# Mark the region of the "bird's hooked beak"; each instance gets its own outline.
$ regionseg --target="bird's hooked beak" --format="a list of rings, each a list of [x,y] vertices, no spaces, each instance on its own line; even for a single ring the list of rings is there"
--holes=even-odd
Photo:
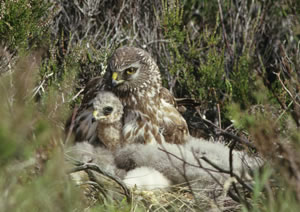
[[[124,80],[120,79],[120,77],[117,72],[113,72],[112,77],[112,86],[115,87],[120,84],[124,82]]]
[[[106,118],[106,116],[99,116],[99,113],[96,109],[94,112],[93,110],[93,115],[92,122],[94,122],[98,120],[100,120]]]

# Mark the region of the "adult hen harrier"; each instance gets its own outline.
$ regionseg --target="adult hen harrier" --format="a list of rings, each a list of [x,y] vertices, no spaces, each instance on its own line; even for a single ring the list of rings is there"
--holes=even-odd
[[[127,143],[147,143],[156,142],[161,143],[164,141],[179,144],[184,143],[189,133],[187,125],[184,119],[174,106],[174,99],[172,95],[167,89],[162,87],[160,73],[158,67],[155,62],[148,53],[141,49],[132,47],[123,47],[116,50],[110,58],[107,71],[103,77],[98,77],[93,79],[88,83],[84,92],[84,97],[80,108],[77,115],[85,114],[89,107],[89,104],[101,89],[111,91],[121,100],[124,108],[123,125],[123,136]],[[75,133],[82,136],[81,140],[89,140],[89,138],[83,137],[86,133],[82,133],[82,128],[86,128],[86,119],[78,119],[83,123],[75,123]],[[89,132],[90,137],[94,137],[95,131],[95,127],[90,127]]]

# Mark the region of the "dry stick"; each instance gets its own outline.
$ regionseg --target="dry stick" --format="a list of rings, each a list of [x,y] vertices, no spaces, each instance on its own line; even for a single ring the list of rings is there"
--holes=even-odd
[[[49,74],[44,76],[42,82],[36,87],[32,90],[32,94],[33,93],[31,97],[31,99],[33,99],[37,93],[38,93],[41,88],[43,92],[43,86],[47,79],[53,75],[55,73],[51,73]]]
[[[80,89],[80,90],[76,95],[75,93],[75,97],[74,95],[69,101],[70,102],[75,100],[84,90],[84,88]]]
[[[219,128],[222,129],[221,120],[221,115],[220,108],[220,104],[219,103],[217,104],[218,116]]]
[[[80,171],[91,170],[92,170],[97,172],[113,180],[114,181],[123,189],[124,193],[124,194],[127,198],[127,202],[130,203],[131,201],[131,193],[129,189],[127,187],[122,181],[122,180],[115,176],[101,169],[97,164],[91,163],[84,163],[77,161],[76,160],[75,165],[78,166],[74,168],[67,172],[72,173]]]
[[[225,42],[226,46],[228,49],[231,56],[232,58],[233,54],[232,51],[229,45],[225,28],[223,15],[222,8],[220,1],[221,0],[218,0],[218,4],[220,16],[220,19],[222,24],[223,34],[223,38]]]
[[[73,131],[75,120],[75,119],[78,109],[76,106],[73,111],[71,120],[71,124],[68,131],[67,137],[65,141],[65,145],[67,145]]]
[[[289,147],[286,145],[282,143],[283,144],[278,143],[279,146],[282,150],[287,156],[287,160],[288,160],[291,172],[290,172],[292,176],[291,175],[290,179],[294,178],[295,179],[291,180],[290,185],[294,186],[295,188],[296,194],[298,201],[300,198],[300,187],[299,183],[300,179],[299,165],[297,161],[297,156],[295,156],[295,151],[294,151]]]
[[[300,105],[291,93],[286,87],[282,81],[280,77],[280,73],[273,72],[273,74],[275,74],[278,78],[278,79],[280,82],[285,91],[287,92],[294,102],[296,104],[300,107]]]
[[[181,158],[176,155],[172,153],[167,151],[167,150],[160,148],[158,148],[159,150],[164,152],[179,160],[192,167],[205,169],[206,170],[212,172],[218,172],[216,173],[220,172],[212,169],[202,167],[202,166],[200,167],[197,165],[192,164],[186,161],[182,158]],[[223,173],[229,174],[229,171],[226,172],[226,171]],[[177,166],[176,168],[178,169]]]
[[[116,18],[114,24],[112,28],[108,33],[107,37],[111,37],[110,36],[113,32],[114,28],[116,31],[116,35],[118,31],[117,24],[119,21],[120,17],[122,13],[125,8],[125,2],[127,1],[123,1],[122,4],[122,5]]]
[[[210,121],[204,118],[202,118],[200,113],[198,111],[198,115],[199,114],[201,119],[207,123],[211,125],[220,131],[220,133],[219,134],[230,137],[230,138],[234,139],[239,142],[248,146],[248,147],[255,148],[255,146],[250,142],[246,139],[242,138],[241,138],[224,130],[220,128]]]
[[[280,105],[283,110],[286,110],[287,108],[285,104],[285,103],[282,102],[279,97],[274,91],[274,89],[268,89],[271,90],[272,93]],[[258,58],[263,72],[266,72],[262,59],[260,54],[258,54]],[[263,74],[264,73],[260,73],[260,75],[262,75],[261,77],[265,80],[267,85],[270,85],[270,83]]]
[[[201,159],[208,163],[210,165],[214,168],[217,170],[215,170],[207,168],[205,168],[202,166],[199,167],[199,164],[198,166],[190,163],[179,157],[172,153],[167,151],[167,150],[160,148],[158,148],[158,149],[179,160],[186,163],[188,165],[193,166],[191,167],[201,168],[207,171],[214,172],[220,172],[231,175],[230,174],[230,171],[224,169],[220,167],[214,163],[212,162],[204,156],[203,156],[198,159]],[[233,173],[232,172],[233,177],[235,177],[239,183],[251,192],[253,191],[253,188],[246,184],[237,174]]]
[[[98,183],[91,180],[92,181],[86,181],[79,184],[79,186],[86,185],[90,185],[94,187],[99,191],[100,191],[102,195],[103,195],[106,200],[107,198],[107,196],[105,192],[102,187]]]
[[[84,171],[87,173],[87,174],[89,178],[92,182],[94,182],[93,186],[95,184],[98,190],[101,192],[105,199],[107,199],[107,195],[104,190],[103,186],[101,186],[101,184],[97,179],[93,173],[92,171],[87,169],[87,170]]]
[[[11,103],[13,102],[11,101],[10,100],[9,92],[3,92],[6,98],[5,99],[7,103],[7,105],[9,109],[10,114],[14,114],[13,105]],[[8,87],[4,85],[4,81],[2,80],[0,80],[0,85],[5,91],[7,88]]]
[[[278,117],[275,121],[274,124],[277,124],[278,122],[287,111],[291,106],[293,102],[292,100],[288,105],[286,109],[283,110],[283,111]]]
[[[223,186],[218,180],[215,176],[214,176],[207,170],[203,168],[212,178],[220,187],[224,187]],[[239,197],[238,197],[229,190],[228,193],[229,196],[235,201],[239,203],[240,203]],[[201,163],[199,159],[200,158],[197,158],[193,150],[194,159],[195,158],[200,168],[201,167],[202,167]]]
[[[236,144],[236,141],[233,141],[233,145],[230,147],[229,154],[229,160],[230,172],[230,176],[233,177],[233,151]],[[240,193],[234,181],[232,184],[235,191],[237,195],[241,202],[245,204],[248,209],[251,209],[248,207],[250,207],[248,202],[244,199],[242,198]]]
[[[197,200],[196,195],[195,195],[189,180],[188,179],[186,175],[186,164],[190,165],[184,160],[180,160],[183,162],[183,174],[180,169],[174,165],[171,159],[169,152],[166,150],[161,148],[157,148],[160,150],[166,153],[169,160],[171,162],[173,167],[182,175],[186,182],[193,196],[197,203]],[[180,150],[181,156],[183,156],[182,152]],[[180,157],[175,156],[178,158]]]
[[[218,166],[214,163],[209,160],[204,156],[200,158],[205,161],[213,167],[219,171],[227,174],[230,174],[230,171],[223,169]],[[252,192],[253,190],[253,188],[246,184],[239,176],[234,173],[232,173],[233,177],[235,177],[239,183],[250,191]]]
[[[144,44],[145,47],[142,48],[146,48],[146,46],[147,46],[154,43],[161,42],[170,43],[170,40],[162,39],[157,39],[159,40],[154,40],[147,42],[149,43]]]

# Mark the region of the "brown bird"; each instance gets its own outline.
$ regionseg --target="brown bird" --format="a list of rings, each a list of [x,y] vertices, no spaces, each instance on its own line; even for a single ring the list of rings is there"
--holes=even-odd
[[[84,97],[77,116],[82,118],[76,118],[74,130],[76,137],[82,140],[86,140],[95,139],[96,127],[88,125],[87,116],[83,116],[89,108],[90,103],[96,96],[100,90],[105,90],[112,91],[120,100],[124,108],[123,123],[123,128],[122,133],[125,140],[130,143],[149,143],[156,142],[160,143],[165,142],[180,144],[185,142],[186,138],[189,134],[187,125],[185,120],[177,110],[174,105],[174,97],[167,89],[162,87],[160,73],[157,65],[150,55],[142,49],[131,47],[123,47],[116,50],[111,57],[108,64],[108,68],[104,76],[92,79],[87,85],[84,92]]]
[[[112,92],[108,91],[99,91],[95,97],[87,104],[85,109],[79,112],[75,120],[75,141],[80,142],[85,140],[94,145],[104,146],[108,149],[112,150],[121,145],[122,141],[122,131],[123,123],[122,125],[123,108],[122,104],[118,98]]]
[[[122,128],[123,126],[121,121],[123,113],[123,108],[122,104],[118,98],[111,92],[103,91],[98,93],[98,94],[93,101],[93,121],[98,122],[96,132],[97,130],[97,136],[100,141],[107,149],[112,150],[116,149],[116,148],[121,146],[123,141],[122,136]]]

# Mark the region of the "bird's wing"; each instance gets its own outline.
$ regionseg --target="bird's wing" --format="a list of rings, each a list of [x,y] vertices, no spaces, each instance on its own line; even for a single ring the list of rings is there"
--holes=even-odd
[[[176,103],[175,99],[173,95],[167,88],[163,87],[161,87],[160,92],[160,99],[163,99],[168,103],[175,106],[176,108]]]
[[[83,92],[84,97],[83,97],[80,108],[82,107],[85,108],[85,105],[89,103],[97,94],[100,91],[105,89],[105,80],[104,78],[99,76],[99,77],[92,78],[87,84]]]
[[[71,125],[73,126],[72,131],[74,133],[75,137],[75,142],[87,141],[90,143],[100,142],[98,138],[97,137],[97,127],[98,123],[92,121],[92,100],[96,97],[97,93],[105,88],[105,81],[103,77],[95,77],[88,82],[83,92],[84,96],[80,106],[76,114],[75,113],[75,118],[76,119],[72,120],[72,116],[68,119],[65,127],[65,131],[68,132],[70,129]],[[73,121],[74,123],[71,122]]]
[[[188,128],[187,124],[185,120],[176,108],[177,104],[173,95],[169,90],[163,87],[162,87],[160,91],[160,97],[162,104],[161,103],[161,108],[163,115],[163,134],[166,141],[166,142],[180,144],[185,143],[186,138],[189,134]]]
[[[80,112],[75,119],[75,120],[73,132],[75,135],[75,141],[87,141],[90,143],[95,143],[97,139],[97,131],[96,131],[98,124],[98,122],[93,122],[92,119],[93,118],[92,113],[92,108],[88,108]]]
[[[185,120],[182,116],[177,110],[174,106],[166,102],[162,98],[162,105],[161,109],[163,114],[163,134],[166,141],[166,142],[170,143],[181,144],[185,143],[186,139],[186,138],[189,134],[188,128],[187,124]]]

